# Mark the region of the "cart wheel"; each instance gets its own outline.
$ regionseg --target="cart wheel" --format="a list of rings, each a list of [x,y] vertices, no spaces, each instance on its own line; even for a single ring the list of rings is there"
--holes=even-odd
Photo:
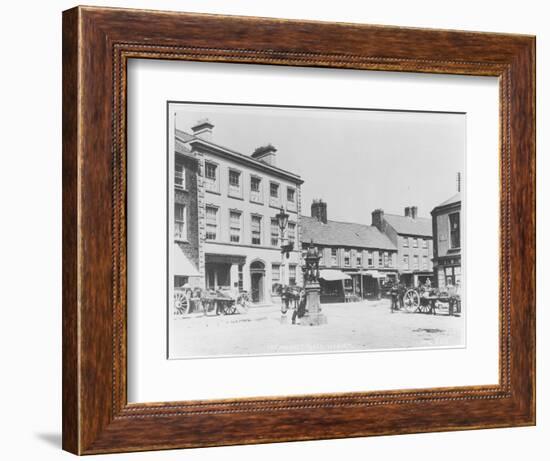
[[[183,314],[187,306],[187,300],[186,296],[182,293],[177,292],[175,293],[174,294],[174,307],[177,314]]]
[[[248,294],[246,293],[242,293],[237,300],[236,305],[237,303],[241,307],[244,312],[248,312],[248,310],[250,303],[250,299]]]
[[[415,290],[409,289],[405,294],[403,300],[404,309],[408,312],[416,312],[420,305],[420,296]]]
[[[234,303],[225,303],[224,307],[224,311],[223,309],[225,315],[231,315],[235,313],[236,311],[236,304]]]
[[[427,302],[423,303],[420,300],[420,304],[418,308],[419,312],[426,314],[431,313],[432,313],[432,310],[431,301],[427,300]]]

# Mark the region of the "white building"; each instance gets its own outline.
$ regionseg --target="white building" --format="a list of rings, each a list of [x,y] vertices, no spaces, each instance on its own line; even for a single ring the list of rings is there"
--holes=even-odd
[[[270,145],[258,148],[250,155],[245,155],[215,143],[212,136],[214,125],[206,119],[193,126],[191,134],[176,129],[176,143],[186,146],[194,155],[198,162],[197,190],[199,252],[199,272],[204,275],[204,284],[207,288],[230,287],[248,291],[256,304],[272,303],[276,284],[301,284],[302,276],[300,266],[301,249],[300,226],[300,187],[303,182],[299,176],[276,166],[276,149]],[[290,215],[284,238],[290,243],[294,243],[294,249],[287,258],[283,258],[280,250],[282,242],[276,216],[282,207]]]

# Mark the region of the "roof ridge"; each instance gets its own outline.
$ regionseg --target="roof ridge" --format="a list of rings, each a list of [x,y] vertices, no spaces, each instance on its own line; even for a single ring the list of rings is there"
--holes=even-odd
[[[303,229],[303,241],[306,242],[312,239],[315,244],[344,247],[391,250],[395,250],[396,246],[387,236],[374,226],[366,224],[332,220],[328,220],[326,225],[314,217],[301,215],[303,219],[302,223]]]
[[[340,224],[346,224],[363,226],[371,228],[374,228],[378,230],[375,226],[367,224],[360,223],[347,221],[343,221],[331,219],[327,219],[327,223],[332,222]],[[316,219],[315,217],[311,216],[303,215],[299,215],[303,218]],[[318,222],[322,223],[321,221]]]
[[[222,150],[224,150],[232,154],[240,157],[255,164],[263,166],[283,174],[302,180],[300,175],[291,171],[281,168],[277,166],[268,164],[243,153],[226,146],[207,140],[201,138],[197,136],[189,134],[186,131],[175,128],[175,130],[185,134],[189,136],[194,140],[206,143],[214,146]],[[184,140],[184,142],[188,142],[191,140]]]
[[[415,218],[414,218],[411,216],[406,216],[398,214],[392,213],[384,213],[384,216],[392,216],[401,218],[420,219],[431,220],[431,218],[426,217],[418,216]]]
[[[462,202],[463,196],[463,195],[462,191],[458,191],[453,195],[433,208],[433,210],[446,206],[460,202]]]

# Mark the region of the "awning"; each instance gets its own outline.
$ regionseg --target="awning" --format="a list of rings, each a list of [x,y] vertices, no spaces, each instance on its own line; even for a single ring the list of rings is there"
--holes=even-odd
[[[324,269],[319,271],[319,278],[324,279],[322,280],[329,281],[346,280],[351,279],[351,277],[345,273],[339,270],[336,270]]]
[[[174,244],[173,253],[173,271],[174,275],[180,276],[199,277],[200,275],[195,266],[188,258],[177,244]]]
[[[383,274],[376,270],[368,270],[363,274],[370,276],[374,278],[384,278],[385,276]]]

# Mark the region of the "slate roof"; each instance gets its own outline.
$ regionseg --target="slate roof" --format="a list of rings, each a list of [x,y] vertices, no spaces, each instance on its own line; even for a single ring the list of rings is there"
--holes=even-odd
[[[414,219],[410,217],[390,214],[384,214],[385,221],[399,234],[411,235],[426,236],[432,237],[432,220],[429,218],[422,218],[418,217]]]
[[[189,140],[195,139],[195,136],[182,130],[177,129],[175,130],[176,134],[176,139],[181,139],[181,141],[186,142],[191,141]]]
[[[440,204],[433,209],[449,205],[463,201],[462,200],[462,193],[460,192],[458,192],[450,198]]]
[[[325,224],[321,222],[316,218],[305,216],[301,216],[302,234],[302,242],[308,244],[312,239],[314,244],[331,246],[380,249],[387,250],[396,250],[395,246],[386,235],[382,233],[375,227],[362,224],[334,221],[329,221]]]
[[[187,154],[187,155],[191,153],[192,152],[191,149],[189,149],[187,145],[182,143],[178,138],[176,138],[175,143],[175,151],[178,153]]]

